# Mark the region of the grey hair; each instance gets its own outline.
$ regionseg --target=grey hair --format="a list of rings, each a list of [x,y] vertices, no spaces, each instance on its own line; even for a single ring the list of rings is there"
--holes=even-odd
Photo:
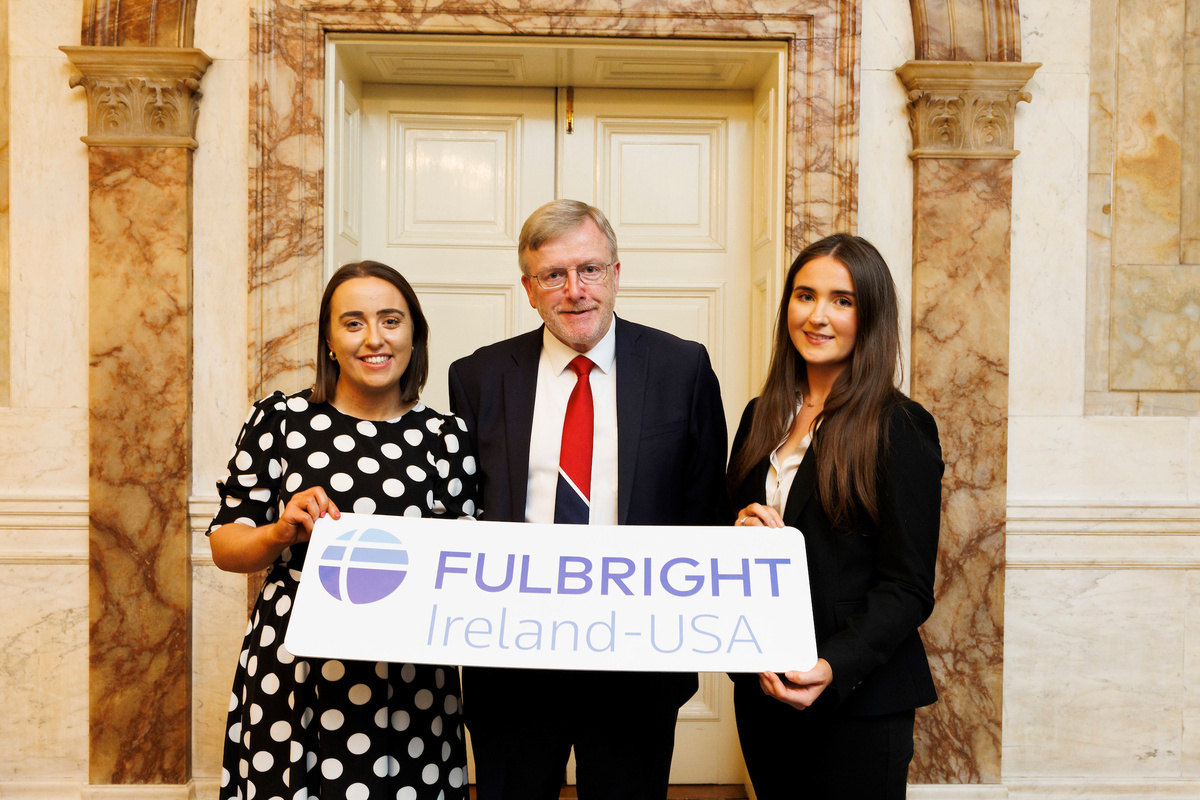
[[[591,219],[601,231],[607,240],[610,263],[618,260],[616,235],[604,214],[597,208],[576,200],[559,199],[546,203],[533,212],[523,225],[518,242],[518,260],[521,272],[527,274],[527,252],[538,250],[542,245],[576,231],[587,219]]]

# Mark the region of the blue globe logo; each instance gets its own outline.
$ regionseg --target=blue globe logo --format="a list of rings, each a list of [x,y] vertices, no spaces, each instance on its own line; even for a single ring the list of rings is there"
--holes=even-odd
[[[408,555],[400,540],[388,532],[377,529],[352,530],[338,536],[334,544],[328,545],[319,558],[318,574],[321,584],[332,597],[355,604],[368,604],[384,599],[398,588],[407,574]]]

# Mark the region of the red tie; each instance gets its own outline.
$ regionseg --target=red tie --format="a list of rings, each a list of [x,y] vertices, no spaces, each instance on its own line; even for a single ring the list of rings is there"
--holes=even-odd
[[[588,524],[590,515],[590,489],[594,424],[594,410],[589,375],[594,363],[585,356],[578,356],[568,364],[577,376],[577,381],[568,401],[564,421],[560,457],[560,465],[555,508],[555,523]]]

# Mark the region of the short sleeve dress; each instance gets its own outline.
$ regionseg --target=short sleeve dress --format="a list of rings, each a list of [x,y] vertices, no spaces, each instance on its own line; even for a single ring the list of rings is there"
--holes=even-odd
[[[284,550],[271,566],[253,611],[241,650],[230,701],[220,794],[222,800],[317,799],[326,800],[451,800],[468,796],[458,673],[455,667],[296,658],[282,643],[308,546],[302,544]],[[310,403],[306,391],[288,397],[278,392],[255,404],[240,434],[227,476],[217,484],[223,502],[209,531],[233,521],[256,527],[274,521],[294,493],[319,484],[342,511],[424,517],[475,517],[477,497],[476,464],[462,420],[419,405],[398,418],[384,422],[360,420],[343,414],[327,403]]]

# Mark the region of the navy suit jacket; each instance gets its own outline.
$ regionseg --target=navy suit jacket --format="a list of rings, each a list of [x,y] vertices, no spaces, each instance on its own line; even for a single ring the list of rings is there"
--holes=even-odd
[[[711,525],[727,522],[729,512],[724,476],[727,435],[719,386],[704,346],[624,319],[616,320],[615,366],[618,437],[618,523],[641,525]],[[483,348],[453,363],[449,370],[450,406],[465,421],[474,442],[480,469],[483,519],[501,521],[525,521],[530,442],[543,328]],[[589,693],[598,685],[627,702],[672,703],[678,708],[697,689],[696,674],[589,673]],[[473,715],[503,703],[505,694],[520,698],[519,686],[548,688],[544,684],[563,677],[563,673],[475,668],[465,673],[466,714]]]
[[[880,522],[876,527],[867,516],[849,531],[835,530],[821,505],[817,491],[814,448],[810,446],[798,468],[782,515],[785,523],[800,530],[804,536],[818,654],[832,666],[834,680],[809,711],[828,710],[855,716],[878,715],[929,705],[938,699],[918,629],[932,611],[940,521],[942,462],[936,422],[918,403],[907,400],[887,411],[888,449],[880,456]],[[763,458],[734,492],[734,507],[740,509],[753,502],[764,502],[769,462]],[[755,401],[751,401],[744,413],[733,445],[735,454],[748,436]],[[757,682],[757,675],[735,675],[733,680]],[[814,445],[819,442],[820,429],[813,436]]]

